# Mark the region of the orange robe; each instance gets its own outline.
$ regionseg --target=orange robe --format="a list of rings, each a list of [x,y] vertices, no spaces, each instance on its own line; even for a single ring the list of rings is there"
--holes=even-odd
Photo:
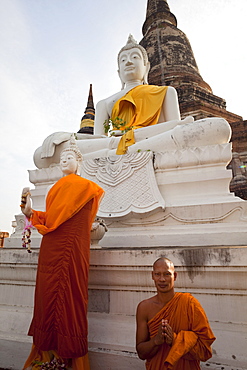
[[[117,125],[119,122],[115,119],[117,118],[121,119],[121,122],[126,124],[117,129],[124,130],[128,129],[127,133],[122,136],[116,153],[120,155],[126,153],[127,147],[135,143],[134,134],[135,129],[149,126],[157,124],[161,111],[162,106],[168,87],[166,86],[140,85],[132,89],[115,103],[112,110],[111,119],[116,121]]]
[[[34,313],[28,335],[33,336],[33,347],[30,355],[24,366],[24,370],[35,360],[46,361],[54,354],[56,358],[65,359],[73,359],[73,368],[78,370],[89,369],[87,354],[88,350],[87,339],[87,316],[89,259],[90,251],[90,234],[91,226],[96,214],[103,191],[98,185],[77,175],[72,174],[62,178],[52,187],[47,196],[46,203],[46,212],[33,211],[32,223],[43,235],[39,255],[35,293]]]
[[[165,343],[160,348],[154,357],[146,361],[146,369],[151,370],[163,369],[184,370],[193,370],[200,369],[200,361],[207,361],[212,355],[211,345],[215,339],[214,335],[210,327],[205,313],[199,302],[189,293],[175,293],[175,296],[167,303],[163,309],[154,316],[148,323],[150,338],[154,337],[157,333],[162,319],[168,320],[168,324],[173,328],[175,340],[171,347]]]

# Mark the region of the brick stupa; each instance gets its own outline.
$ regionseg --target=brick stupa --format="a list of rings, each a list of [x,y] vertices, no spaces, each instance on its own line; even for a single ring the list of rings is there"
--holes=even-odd
[[[247,155],[247,121],[243,121],[242,117],[226,110],[226,100],[213,94],[212,90],[208,83],[204,81],[200,74],[190,43],[184,32],[177,28],[177,20],[174,14],[170,10],[169,6],[166,0],[148,0],[147,6],[146,19],[142,27],[143,37],[140,43],[147,51],[151,66],[148,79],[149,84],[173,86],[177,89],[182,119],[190,114],[196,120],[208,117],[222,117],[228,121],[232,128],[232,143],[234,155],[233,161],[237,158],[238,164],[231,165],[233,172],[233,179],[231,183],[231,190],[244,199],[247,199],[247,177],[246,173]],[[237,173],[234,168],[238,169]]]

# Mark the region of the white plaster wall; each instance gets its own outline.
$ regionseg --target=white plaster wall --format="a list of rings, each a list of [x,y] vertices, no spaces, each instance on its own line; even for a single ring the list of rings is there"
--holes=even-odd
[[[217,363],[232,369],[247,369],[247,311],[242,308],[247,307],[247,284],[246,280],[247,262],[247,247],[206,247],[202,248],[159,248],[126,250],[120,249],[95,249],[91,251],[91,261],[89,285],[89,343],[92,362],[92,370],[96,370],[100,360],[103,369],[113,368],[117,358],[120,363],[130,366],[122,368],[143,369],[143,361],[137,359],[135,351],[135,310],[139,301],[155,294],[151,278],[151,267],[156,258],[164,255],[173,260],[177,267],[178,277],[176,284],[178,291],[189,291],[202,303],[217,339],[213,346],[214,356],[209,362],[207,368],[217,369]],[[26,335],[32,315],[33,297],[38,251],[34,250],[32,254],[28,254],[25,250],[2,248],[0,252],[0,338],[15,340],[31,341]]]

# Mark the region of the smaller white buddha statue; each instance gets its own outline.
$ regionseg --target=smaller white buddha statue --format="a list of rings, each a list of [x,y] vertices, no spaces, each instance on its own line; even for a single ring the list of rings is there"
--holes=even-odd
[[[60,155],[60,167],[64,176],[72,174],[80,175],[81,166],[82,160],[82,155],[77,146],[76,145],[75,141],[71,136],[70,143],[69,147],[63,150]],[[21,202],[21,210],[24,215],[29,218],[31,217],[32,213],[30,187],[26,187],[22,189]],[[47,188],[47,194],[50,188],[54,185],[52,185]]]

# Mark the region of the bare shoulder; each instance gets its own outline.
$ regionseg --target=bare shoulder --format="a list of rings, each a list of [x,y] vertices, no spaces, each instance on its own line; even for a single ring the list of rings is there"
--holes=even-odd
[[[177,92],[175,88],[172,86],[168,86],[167,93],[169,95],[173,96],[177,96]]]
[[[138,317],[146,319],[148,322],[150,318],[150,313],[152,316],[152,312],[153,314],[156,298],[156,296],[153,296],[153,297],[146,299],[140,302],[137,307],[137,313],[136,311],[137,317]]]

